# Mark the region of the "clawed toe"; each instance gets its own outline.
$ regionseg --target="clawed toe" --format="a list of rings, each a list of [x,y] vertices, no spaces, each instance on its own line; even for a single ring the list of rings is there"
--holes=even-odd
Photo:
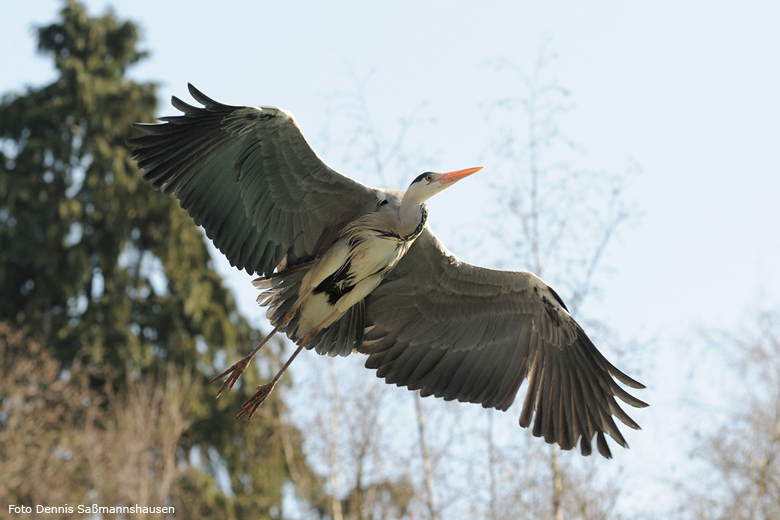
[[[276,384],[275,380],[257,387],[256,393],[247,401],[242,406],[241,411],[237,414],[236,418],[246,416],[247,420],[251,419],[255,412],[260,407],[270,394]]]
[[[232,389],[235,384],[248,366],[252,358],[243,358],[221,374],[212,379],[213,383],[227,376],[230,376],[224,381],[217,394],[218,398],[226,388]]]

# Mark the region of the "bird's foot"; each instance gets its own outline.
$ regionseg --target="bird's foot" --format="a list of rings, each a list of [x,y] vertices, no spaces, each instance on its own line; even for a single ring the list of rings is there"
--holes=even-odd
[[[239,418],[247,415],[247,419],[251,419],[257,409],[262,405],[286,370],[300,352],[304,348],[301,344],[290,357],[270,382],[257,387],[256,393],[246,402],[242,406],[241,410],[235,418]]]
[[[242,406],[241,411],[237,414],[236,418],[246,416],[247,420],[251,419],[255,412],[264,402],[274,388],[277,380],[272,380],[271,382],[258,386],[255,394],[247,401]]]
[[[232,389],[235,384],[248,366],[252,358],[251,356],[247,356],[236,363],[224,372],[212,379],[212,383],[228,376],[218,391],[217,396],[218,398],[226,388]]]

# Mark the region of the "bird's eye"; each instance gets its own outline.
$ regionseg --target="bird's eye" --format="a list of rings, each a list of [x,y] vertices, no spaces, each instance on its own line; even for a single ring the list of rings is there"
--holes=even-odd
[[[425,180],[428,182],[432,182],[433,180],[433,174],[430,174],[430,173],[425,176]]]

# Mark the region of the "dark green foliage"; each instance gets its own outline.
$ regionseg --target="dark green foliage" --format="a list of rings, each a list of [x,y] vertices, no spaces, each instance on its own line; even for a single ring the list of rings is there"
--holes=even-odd
[[[255,369],[246,371],[242,387],[215,400],[214,357],[220,353],[233,359],[251,347],[253,333],[213,269],[203,234],[172,197],[163,197],[144,183],[124,142],[133,135],[132,122],[155,120],[156,84],[135,82],[125,77],[126,69],[147,55],[138,49],[139,31],[135,24],[117,19],[113,13],[91,18],[82,4],[68,0],[57,22],[38,30],[40,53],[53,57],[59,78],[49,86],[28,88],[23,94],[6,94],[0,103],[0,321],[21,332],[43,338],[47,353],[63,366],[88,371],[93,391],[121,393],[140,381],[169,388],[169,378],[187,379],[187,428],[178,440],[177,456],[184,467],[170,496],[187,497],[185,518],[270,518],[270,511],[281,506],[281,485],[289,478],[288,463],[300,463],[300,439],[290,426],[282,424],[283,406],[276,393],[250,423],[232,419],[258,379]],[[233,493],[223,494],[210,470],[220,463],[227,466]],[[294,455],[284,452],[280,436],[285,431],[295,439]],[[188,454],[199,449],[204,467],[191,467]],[[72,494],[74,502],[92,486],[86,478]],[[107,506],[118,497],[105,496],[100,498]],[[254,363],[267,363],[269,358],[260,355]],[[310,476],[304,465],[296,471]]]
[[[40,52],[53,56],[60,77],[54,84],[16,96],[5,96],[0,111],[0,134],[5,142],[0,193],[0,238],[3,244],[0,276],[4,290],[0,299],[0,315],[50,337],[58,358],[69,361],[82,354],[92,363],[141,371],[166,362],[194,362],[197,358],[194,337],[201,333],[210,345],[234,344],[249,331],[233,311],[233,305],[215,273],[207,268],[209,258],[200,233],[171,199],[162,198],[144,185],[125,145],[132,121],[153,120],[156,103],[155,85],[136,83],[124,78],[125,69],[144,55],[135,50],[138,34],[132,22],[121,23],[112,15],[91,19],[79,5],[70,1],[62,12],[64,23],[39,28]]]

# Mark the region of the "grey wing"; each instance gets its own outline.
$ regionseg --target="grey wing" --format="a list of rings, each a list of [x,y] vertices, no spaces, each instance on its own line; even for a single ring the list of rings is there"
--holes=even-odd
[[[283,110],[269,107],[229,106],[216,102],[189,85],[190,94],[205,107],[194,107],[174,97],[172,103],[184,115],[162,118],[163,123],[134,125],[147,134],[129,140],[133,155],[144,170],[144,179],[166,194],[174,194],[198,225],[203,226],[207,235],[234,266],[252,273],[270,274],[283,259],[288,266],[316,256],[336,231],[375,200],[375,190],[334,171],[319,158],[306,141],[291,114]]]
[[[582,454],[590,454],[592,437],[596,434],[599,453],[608,458],[612,456],[603,433],[607,433],[622,446],[628,446],[613,420],[613,415],[635,430],[640,428],[619,406],[615,397],[635,407],[648,406],[626,392],[612,377],[633,388],[645,388],[609,363],[566,310],[556,293],[532,273],[492,270],[462,262],[447,251],[427,227],[392,272],[366,299],[367,330],[362,351],[369,354],[366,366],[377,370],[377,375],[392,383],[429,395],[507,410],[512,403],[524,379],[528,379],[528,388],[520,418],[520,426],[527,427],[533,422],[533,434],[569,450],[579,442]]]

